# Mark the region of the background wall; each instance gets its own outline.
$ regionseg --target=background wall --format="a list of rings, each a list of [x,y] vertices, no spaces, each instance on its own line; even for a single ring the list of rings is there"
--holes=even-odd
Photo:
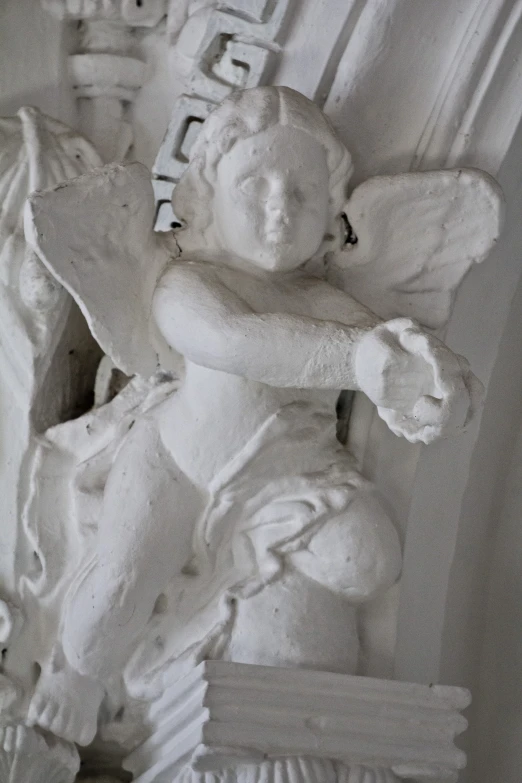
[[[470,713],[471,727],[467,738],[470,757],[467,779],[471,783],[478,781],[501,781],[505,783],[519,783],[522,769],[522,464],[522,423],[520,415],[520,393],[522,382],[520,335],[522,319],[522,289],[519,288],[515,296],[508,326],[497,368],[497,382],[507,405],[491,417],[491,429],[497,427],[504,431],[502,449],[492,453],[498,457],[500,469],[496,489],[487,519],[487,528],[474,565],[479,576],[474,605],[470,613],[468,625],[475,629],[475,654],[466,667],[477,664],[474,674],[474,704]],[[472,563],[478,547],[470,545],[468,557]],[[447,667],[455,667],[454,659]],[[505,417],[510,409],[513,415]]]
[[[474,701],[469,714],[471,728],[465,737],[470,758],[466,779],[470,783],[496,781],[519,783],[522,769],[522,403],[522,353],[521,336],[522,314],[522,284],[515,291],[490,386],[472,472],[472,479],[461,518],[462,526],[453,569],[453,600],[448,608],[443,671],[450,682],[465,679],[474,691]],[[517,225],[510,250],[512,264],[521,265],[522,233],[519,216],[522,209],[522,176],[521,145],[518,139],[509,156],[513,218]]]

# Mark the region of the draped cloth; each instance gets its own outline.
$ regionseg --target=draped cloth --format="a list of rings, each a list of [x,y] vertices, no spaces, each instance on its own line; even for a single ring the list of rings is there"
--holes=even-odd
[[[125,673],[126,684],[133,696],[150,699],[203,658],[218,657],[232,634],[237,600],[246,600],[279,578],[283,572],[285,555],[304,547],[327,521],[345,512],[357,494],[371,489],[371,485],[356,471],[353,458],[336,440],[334,411],[317,409],[317,403],[293,402],[268,417],[242,449],[214,478],[208,488],[208,502],[194,528],[193,555],[181,574],[173,579],[166,592],[167,610],[152,620]]]
[[[372,490],[372,485],[356,471],[353,456],[335,439],[335,416],[332,409],[314,402],[290,402],[268,417],[244,446],[209,482],[205,509],[194,522],[192,557],[166,588],[161,611],[154,614],[145,627],[122,674],[130,696],[150,702],[200,660],[220,657],[232,634],[238,601],[245,601],[282,576],[285,556],[305,547],[326,522],[345,512],[354,498]],[[152,386],[134,381],[108,405],[49,431],[37,449],[32,463],[31,489],[24,516],[26,530],[43,570],[25,578],[25,590],[38,596],[57,632],[64,602],[93,560],[104,485],[116,453],[136,418],[145,414],[176,390],[176,382]],[[52,520],[41,517],[41,507],[51,510]],[[176,509],[173,509],[173,537],[176,529]]]

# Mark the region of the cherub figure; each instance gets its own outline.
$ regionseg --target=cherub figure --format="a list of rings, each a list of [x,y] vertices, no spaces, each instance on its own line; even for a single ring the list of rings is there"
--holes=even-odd
[[[232,94],[208,118],[192,151],[190,165],[174,193],[174,210],[185,224],[173,241],[152,234],[153,200],[147,171],[138,164],[108,167],[32,197],[29,232],[42,260],[77,300],[101,346],[124,372],[149,377],[158,367],[169,372],[183,356],[184,372],[178,389],[137,418],[111,462],[99,515],[96,551],[70,590],[62,624],[60,665],[44,667],[31,707],[30,720],[64,737],[86,744],[95,735],[97,711],[107,683],[131,661],[128,681],[171,675],[178,662],[216,656],[246,662],[353,672],[357,661],[356,606],[390,587],[400,575],[401,555],[398,536],[374,489],[356,470],[352,456],[335,440],[335,403],[340,389],[363,390],[396,434],[426,442],[467,425],[480,397],[480,386],[466,362],[407,316],[384,320],[344,290],[351,278],[355,289],[375,292],[360,270],[399,258],[398,246],[404,249],[401,269],[385,278],[397,316],[410,315],[396,299],[396,281],[402,278],[406,308],[426,305],[426,280],[432,289],[432,327],[445,320],[453,290],[471,263],[485,257],[498,233],[500,194],[492,180],[478,171],[442,172],[370,180],[347,199],[351,157],[320,110],[303,96],[287,88],[265,87]],[[150,622],[162,625],[161,651],[146,641]],[[360,242],[343,253],[348,221]],[[158,621],[158,601],[169,606]],[[404,230],[393,223],[398,211]],[[408,227],[419,240],[413,248]]]

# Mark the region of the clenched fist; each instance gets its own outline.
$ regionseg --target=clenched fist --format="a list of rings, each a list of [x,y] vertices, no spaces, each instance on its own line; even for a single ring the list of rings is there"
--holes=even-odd
[[[408,441],[429,443],[437,438],[462,429],[467,425],[482,402],[483,386],[473,374],[466,359],[454,353],[437,338],[422,331],[416,323],[408,318],[397,318],[378,325],[359,340],[355,355],[355,372],[359,387],[378,408],[378,413],[394,433],[405,437]]]

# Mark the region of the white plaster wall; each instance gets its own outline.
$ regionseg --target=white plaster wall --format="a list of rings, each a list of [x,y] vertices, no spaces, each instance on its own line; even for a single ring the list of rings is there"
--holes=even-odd
[[[435,3],[425,2],[376,0],[367,7],[374,12],[374,19],[361,17],[359,34],[352,37],[340,61],[325,108],[352,154],[355,168],[354,183],[375,174],[400,172],[417,167],[414,156],[443,83],[460,48],[464,29],[474,23],[477,2],[473,0],[439,0]],[[423,168],[434,168],[445,165],[445,160],[438,150],[431,153]],[[352,65],[354,56],[358,58],[359,66],[355,72]]]
[[[522,491],[522,429],[518,433],[511,468],[507,469],[510,442],[517,431],[514,425],[502,452],[498,453],[504,475],[500,477],[498,496],[492,508],[484,550],[480,559],[489,577],[486,591],[478,591],[473,614],[480,619],[483,607],[485,616],[478,638],[478,652],[482,651],[479,670],[475,678],[474,705],[470,713],[471,723],[468,739],[470,758],[466,780],[470,783],[520,783],[522,767]],[[517,327],[519,341],[522,316],[522,290],[518,290],[512,315]],[[519,381],[518,392],[519,399],[522,378],[520,345],[514,346],[518,351],[515,371],[512,378]],[[469,661],[470,669],[474,661]]]
[[[474,783],[520,783],[522,768],[522,397],[522,355],[521,336],[522,314],[522,284],[519,284],[514,296],[490,387],[461,520],[461,528],[452,577],[451,599],[446,618],[443,670],[446,680],[464,682],[472,687],[474,700],[469,716],[471,724],[465,742],[470,755],[469,767],[463,781]],[[513,185],[517,184],[518,198],[513,207],[517,218],[522,208],[522,166],[519,142],[510,156]],[[522,228],[518,219],[511,249],[513,262],[522,267]]]
[[[476,594],[485,577],[483,557],[489,546],[487,539],[490,511],[498,484],[510,463],[505,454],[510,433],[516,425],[519,388],[517,384],[517,351],[510,351],[501,365],[501,340],[509,340],[508,319],[511,302],[518,285],[522,268],[522,233],[519,215],[522,209],[520,131],[498,175],[507,200],[506,224],[499,245],[485,264],[473,270],[460,289],[446,340],[452,348],[468,357],[477,374],[488,386],[486,404],[482,416],[464,437],[436,443],[423,453],[423,463],[416,472],[416,495],[411,514],[424,518],[411,545],[411,558],[407,563],[409,576],[422,592],[417,598],[410,590],[410,601],[402,610],[403,641],[397,653],[396,670],[401,678],[427,682],[436,680],[471,685],[470,660],[477,661],[478,630],[471,632],[471,624],[476,622]],[[447,508],[440,500],[454,494],[455,503]],[[438,577],[449,566],[450,570],[446,587]],[[459,497],[459,485],[465,487],[464,497]],[[421,554],[429,545],[429,559]],[[507,405],[510,394],[516,398]]]
[[[135,140],[132,157],[151,168],[165,133],[175,99],[182,93],[182,86],[169,67],[167,39],[165,32],[166,23],[162,23],[152,30],[145,30],[141,33],[140,50],[141,56],[147,61],[149,68],[149,77],[138,94],[132,108],[133,127]]]

